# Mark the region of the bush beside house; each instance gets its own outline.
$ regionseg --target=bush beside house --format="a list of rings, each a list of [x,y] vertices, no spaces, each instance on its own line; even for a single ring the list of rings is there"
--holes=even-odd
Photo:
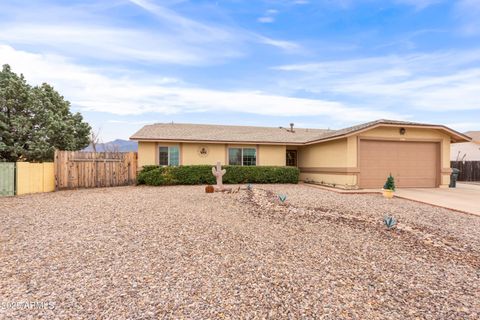
[[[167,167],[150,165],[143,168],[139,173],[137,179],[137,184],[142,184],[158,186],[163,185],[184,185],[215,184],[215,178],[212,173],[212,166],[208,165],[199,165]],[[299,177],[299,169],[295,167],[265,166],[223,166],[222,168],[226,169],[226,173],[223,177],[223,183],[228,184],[255,183],[298,183]]]

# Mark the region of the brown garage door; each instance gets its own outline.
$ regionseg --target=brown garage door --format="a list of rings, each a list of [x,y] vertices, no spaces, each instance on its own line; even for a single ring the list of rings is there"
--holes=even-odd
[[[397,187],[437,187],[437,182],[439,170],[439,144],[431,142],[401,142],[368,140],[361,140],[360,145],[360,179],[359,183],[361,188],[382,188],[387,177],[390,173],[394,176]]]

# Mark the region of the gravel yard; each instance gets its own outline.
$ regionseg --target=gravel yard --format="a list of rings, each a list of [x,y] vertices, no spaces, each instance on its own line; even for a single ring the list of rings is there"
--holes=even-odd
[[[205,194],[202,186],[148,187],[125,187],[58,192],[0,199],[0,318],[39,319],[104,319],[251,318],[396,319],[480,319],[480,217],[437,208],[400,199],[387,200],[378,195],[344,195],[303,185],[255,185],[253,191],[243,190],[235,194]],[[386,231],[381,219],[388,213],[399,219],[397,230]],[[278,203],[277,193],[288,194],[286,204]],[[30,308],[21,307],[21,302],[30,302]]]

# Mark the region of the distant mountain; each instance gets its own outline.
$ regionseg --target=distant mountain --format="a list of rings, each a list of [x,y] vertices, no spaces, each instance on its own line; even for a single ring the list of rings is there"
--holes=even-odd
[[[126,152],[137,151],[138,149],[138,145],[136,141],[132,141],[119,139],[116,139],[116,140],[104,143],[100,143],[96,145],[97,152],[113,151]],[[88,147],[83,150],[85,151],[93,151],[93,149],[91,145],[88,146]]]

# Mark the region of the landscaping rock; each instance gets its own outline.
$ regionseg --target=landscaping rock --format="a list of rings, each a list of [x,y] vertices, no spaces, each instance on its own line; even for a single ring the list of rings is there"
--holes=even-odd
[[[31,319],[105,319],[250,318],[296,319],[301,318],[347,319],[480,319],[480,218],[401,199],[386,200],[380,195],[343,195],[302,185],[257,185],[251,190],[241,189],[236,193],[205,194],[203,186],[145,187],[124,187],[70,191],[5,198],[0,198],[0,274],[0,318]],[[3,308],[8,302],[49,302],[54,308]],[[382,219],[387,213],[399,221],[396,229],[387,231]],[[289,194],[283,205],[277,194]]]

